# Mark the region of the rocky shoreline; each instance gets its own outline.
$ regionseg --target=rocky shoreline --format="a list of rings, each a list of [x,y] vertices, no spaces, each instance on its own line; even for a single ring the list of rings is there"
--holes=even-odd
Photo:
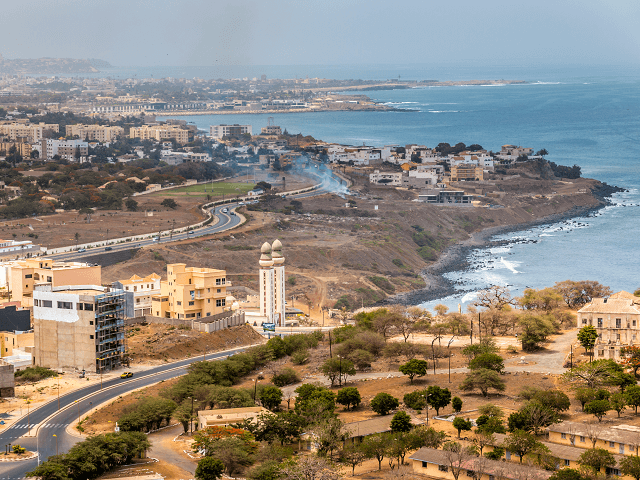
[[[468,239],[451,246],[444,251],[434,263],[421,272],[423,278],[426,284],[424,288],[392,296],[380,303],[387,304],[417,305],[449,296],[460,292],[456,290],[456,283],[444,277],[446,273],[465,270],[469,265],[467,259],[472,250],[477,249],[511,244],[511,240],[491,240],[494,236],[513,232],[526,230],[530,228],[557,223],[579,217],[587,216],[595,213],[609,204],[611,195],[615,193],[625,191],[625,189],[602,183],[596,189],[592,190],[592,194],[601,201],[600,205],[596,207],[575,207],[565,212],[551,215],[528,222],[487,228],[471,234]]]

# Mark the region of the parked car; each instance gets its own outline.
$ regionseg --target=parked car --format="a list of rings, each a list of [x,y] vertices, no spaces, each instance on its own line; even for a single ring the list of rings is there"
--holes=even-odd
[[[77,251],[80,253],[86,252],[86,249],[84,248],[82,248]]]
[[[112,247],[105,247],[105,251],[111,251],[112,249]]]
[[[121,378],[129,378],[133,376],[133,373],[131,372],[125,372],[121,374]]]

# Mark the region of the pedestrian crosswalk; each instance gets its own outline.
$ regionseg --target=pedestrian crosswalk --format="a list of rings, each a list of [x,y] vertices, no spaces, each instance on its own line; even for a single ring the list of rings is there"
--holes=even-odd
[[[18,429],[16,430],[23,429],[27,429],[36,427],[36,425],[32,424],[31,425],[25,424],[16,424],[7,428],[7,430]],[[41,425],[40,428],[65,428],[69,425],[67,424],[51,423],[48,423]],[[0,480],[2,480],[2,477],[0,477]]]

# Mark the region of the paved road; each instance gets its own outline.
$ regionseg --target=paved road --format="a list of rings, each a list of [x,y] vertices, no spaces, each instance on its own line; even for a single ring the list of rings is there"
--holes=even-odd
[[[84,415],[95,406],[114,399],[135,389],[147,386],[185,374],[188,364],[200,361],[199,357],[171,363],[137,373],[133,379],[115,379],[104,382],[101,390],[99,384],[89,386],[69,393],[59,398],[62,409],[58,412],[58,403],[56,399],[30,412],[29,416],[23,417],[0,434],[0,445],[19,444],[32,451],[39,451],[41,462],[56,453],[56,438],[58,453],[64,453],[81,438],[65,433],[67,426]],[[0,463],[0,479],[12,479],[23,478],[26,472],[34,469],[38,463],[37,459],[12,463]],[[227,351],[208,355],[207,359],[220,359],[243,350],[248,347],[241,347]],[[30,432],[34,437],[23,436]],[[36,435],[35,425],[39,425]]]
[[[165,462],[174,465],[191,474],[191,479],[195,474],[196,462],[190,459],[184,454],[180,454],[168,444],[173,441],[173,439],[184,431],[182,425],[169,428],[150,434],[149,439],[152,445],[148,455],[152,457],[160,459]]]

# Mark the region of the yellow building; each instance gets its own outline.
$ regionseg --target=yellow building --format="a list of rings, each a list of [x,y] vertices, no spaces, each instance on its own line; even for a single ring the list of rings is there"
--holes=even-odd
[[[35,343],[34,336],[34,331],[26,332],[0,332],[0,341],[1,355],[2,357],[11,356],[14,354],[14,349],[25,351],[26,347],[33,347]]]
[[[271,413],[265,408],[259,406],[247,407],[222,409],[204,410],[197,411],[199,428],[203,429],[207,427],[218,426],[222,427],[241,423],[245,420],[255,421],[258,416],[262,414],[266,414]]]
[[[483,168],[472,164],[459,164],[451,167],[451,181],[454,182],[462,180],[469,181],[483,181]]]
[[[114,282],[114,287],[121,289],[128,292],[133,292],[134,298],[134,317],[141,317],[145,315],[152,315],[152,298],[161,294],[161,276],[153,273],[143,278],[133,274],[131,278]]]
[[[21,303],[23,308],[33,307],[33,293],[35,285],[49,284],[53,287],[69,285],[101,285],[101,266],[77,262],[55,262],[51,259],[45,258],[32,258],[9,263],[4,267],[12,299]]]
[[[4,155],[8,154],[11,148],[11,147],[15,147],[18,154],[26,158],[30,157],[31,152],[33,149],[31,143],[15,142],[0,142],[0,152]]]
[[[169,139],[174,139],[181,144],[188,143],[189,131],[185,129],[183,129],[176,125],[143,125],[140,127],[132,127],[130,130],[130,138],[139,138],[143,140],[151,139],[154,140],[161,141]]]
[[[158,317],[182,319],[196,319],[211,316],[223,312],[226,305],[226,288],[232,284],[227,282],[225,270],[191,267],[187,268],[185,264],[167,264],[167,281],[161,282],[161,295],[152,297],[152,314]]]
[[[104,142],[109,142],[113,141],[124,134],[124,129],[119,126],[89,125],[76,124],[74,125],[67,125],[65,128],[65,132],[67,136],[77,136],[79,139],[84,140]]]
[[[8,123],[0,124],[0,134],[4,135],[12,141],[21,140],[31,143],[40,142],[43,138],[43,134],[47,131],[58,133],[59,131],[59,124],[46,124],[44,123],[34,124],[18,122]]]

